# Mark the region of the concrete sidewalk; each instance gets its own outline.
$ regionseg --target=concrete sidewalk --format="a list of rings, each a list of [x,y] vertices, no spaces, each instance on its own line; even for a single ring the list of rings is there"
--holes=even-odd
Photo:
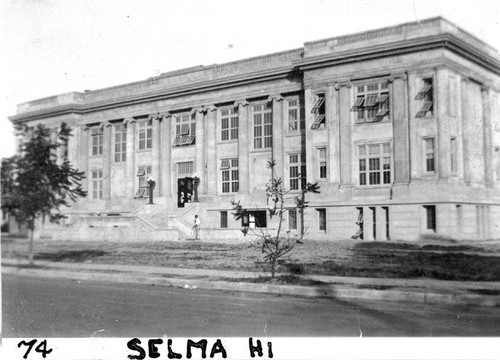
[[[261,277],[262,273],[228,270],[190,269],[143,266],[53,262],[36,260],[35,267],[29,267],[26,260],[10,259],[2,259],[2,273],[45,277],[66,278],[76,280],[106,281],[180,287],[191,290],[204,289],[258,292],[302,296],[318,296],[335,298],[346,301],[353,299],[362,299],[411,302],[433,304],[500,306],[500,282],[482,282],[446,281],[427,279],[355,278],[317,275],[302,275],[298,277],[322,282],[322,284],[302,286],[282,284],[256,283],[240,280]]]

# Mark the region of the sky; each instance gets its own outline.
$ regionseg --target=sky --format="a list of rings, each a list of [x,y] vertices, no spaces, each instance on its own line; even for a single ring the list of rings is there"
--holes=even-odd
[[[496,0],[311,0],[145,0],[137,1],[113,0],[0,0],[0,50],[2,55],[0,73],[0,157],[12,156],[16,150],[13,132],[8,116],[16,114],[16,104],[49,96],[75,91],[93,90],[140,80],[165,72],[197,65],[208,65],[302,47],[304,42],[353,33],[436,16],[442,16],[500,50],[500,1]]]

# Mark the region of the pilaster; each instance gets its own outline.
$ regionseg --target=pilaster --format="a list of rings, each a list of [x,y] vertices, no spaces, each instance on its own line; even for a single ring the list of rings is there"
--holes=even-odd
[[[407,103],[408,99],[407,86],[408,88],[407,76],[405,73],[392,75],[389,79],[392,87],[391,96],[392,109],[391,119],[392,117],[393,136],[394,180],[394,185],[407,185],[410,181],[410,173],[409,166],[410,162],[409,141],[409,120]]]
[[[161,122],[163,118],[160,113],[155,115],[151,115],[150,118],[152,122],[152,176],[156,183],[155,189],[157,194],[162,193],[162,181],[161,179],[162,175],[160,169],[160,165],[162,161],[162,155],[160,147],[161,141]]]
[[[484,167],[485,175],[484,173],[485,183],[486,187],[493,187],[493,174],[494,170],[493,159],[493,130],[492,125],[491,106],[491,102],[490,91],[487,87],[482,87],[481,90],[482,99],[483,117],[482,121],[483,127],[483,135],[484,157],[485,166]]]
[[[195,115],[196,129],[195,157],[195,173],[199,177],[201,185],[206,182],[204,167],[205,163],[205,126],[203,110],[202,108],[197,108],[192,110]],[[198,186],[198,195],[203,195],[205,188],[204,186]]]
[[[216,140],[217,130],[217,110],[215,106],[205,106],[204,109],[206,120],[206,139],[205,143],[206,165],[206,174],[205,178],[206,190],[206,194],[211,195],[217,195],[217,170],[218,166],[217,157],[217,144]]]
[[[339,122],[340,162],[340,186],[349,188],[353,186],[352,175],[352,128],[350,106],[350,93],[351,83],[347,81],[345,82],[340,82],[336,83],[335,88],[339,93]]]
[[[240,127],[238,142],[239,172],[239,193],[249,193],[249,138],[251,133],[248,131],[249,115],[248,107],[249,103],[245,100],[239,100],[234,103],[238,106],[239,124],[239,129]]]
[[[161,179],[160,196],[171,197],[172,193],[171,174],[171,164],[172,160],[171,151],[171,115],[167,113],[165,114],[161,114],[162,118],[161,125],[161,135],[160,139],[161,144],[160,148],[161,148],[162,159],[161,166]]]
[[[448,92],[448,77],[445,69],[438,69],[436,74],[437,98],[433,100],[436,104],[435,108],[437,124],[437,158],[438,176],[440,181],[447,181],[450,171],[450,127],[447,107],[449,103],[448,98],[450,95]]]
[[[471,164],[471,159],[472,155],[471,151],[472,119],[472,107],[473,103],[472,98],[472,93],[469,88],[469,80],[464,78],[461,83],[461,95],[462,129],[463,133],[462,140],[463,164],[464,177],[464,181],[466,184],[470,184],[472,180],[472,174],[473,170]]]
[[[328,144],[327,165],[328,179],[329,183],[336,184],[340,184],[340,163],[339,159],[340,151],[340,145],[339,136],[340,132],[339,111],[338,107],[339,105],[339,95],[334,86],[328,85],[327,87],[325,103],[326,117],[326,122],[328,129]]]
[[[312,89],[308,88],[304,92],[305,121],[305,142],[306,164],[306,170],[307,182],[314,183],[314,137],[313,130],[311,130],[312,123],[314,122],[314,116],[311,112],[314,105],[314,94]]]
[[[283,121],[284,117],[283,112],[283,97],[278,94],[269,96],[268,101],[272,102],[272,115],[273,119],[272,126],[272,158],[276,163],[275,168],[274,166],[275,173],[278,178],[284,179],[284,164],[283,141]]]
[[[124,120],[124,124],[126,125],[127,131],[126,135],[127,139],[126,150],[126,190],[127,188],[126,197],[132,199],[135,194],[135,180],[136,176],[135,161],[135,153],[136,131],[136,120],[133,118],[128,118]]]
[[[113,150],[112,143],[112,124],[108,122],[103,124],[103,155],[102,159],[103,173],[103,198],[107,200],[111,200],[111,172],[112,150]]]
[[[78,166],[80,171],[84,172],[86,179],[85,181],[82,181],[82,187],[84,190],[88,190],[88,183],[90,175],[89,174],[88,169],[89,149],[88,151],[89,141],[89,133],[90,133],[89,129],[85,124],[80,127],[80,133],[79,146],[80,150],[78,154]]]

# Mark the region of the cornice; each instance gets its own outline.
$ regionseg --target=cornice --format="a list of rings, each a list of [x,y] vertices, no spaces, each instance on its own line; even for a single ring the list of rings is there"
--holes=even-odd
[[[368,48],[344,51],[342,52],[317,56],[294,61],[293,64],[302,71],[355,62],[371,60],[386,57],[435,49],[444,48],[454,52],[484,67],[500,76],[500,61],[471,46],[458,38],[450,34],[439,35],[379,45]]]
[[[303,71],[338,65],[406,54],[436,49],[446,49],[459,55],[500,76],[500,61],[450,34],[442,34],[427,37],[373,46],[368,48],[352,50],[312,57],[293,61],[292,65],[261,71],[263,70],[233,76],[213,81],[206,81],[145,93],[85,104],[67,104],[50,108],[14,115],[8,118],[14,123],[72,114],[80,115],[122,107],[170,99],[178,97],[228,88],[260,82],[270,81],[287,78],[298,70]]]
[[[70,114],[77,114],[81,115],[126,106],[169,99],[182,96],[234,87],[259,82],[277,80],[285,78],[290,74],[293,68],[289,66],[239,75],[213,81],[208,81],[176,87],[148,93],[135,95],[108,100],[95,102],[87,104],[67,104],[55,107],[29,112],[14,115],[8,118],[14,123]]]

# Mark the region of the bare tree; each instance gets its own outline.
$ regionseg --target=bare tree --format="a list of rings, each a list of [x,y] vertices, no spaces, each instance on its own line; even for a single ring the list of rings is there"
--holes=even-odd
[[[278,260],[290,254],[297,245],[301,244],[305,235],[303,219],[303,209],[309,204],[305,200],[305,193],[319,193],[319,187],[317,183],[306,183],[304,178],[301,175],[301,192],[297,195],[290,194],[291,189],[285,189],[281,178],[276,176],[275,168],[276,162],[271,160],[266,166],[271,169],[272,176],[266,185],[266,195],[269,208],[269,217],[277,216],[278,220],[278,226],[275,233],[272,234],[261,228],[259,232],[254,232],[258,240],[250,245],[260,248],[264,256],[264,260],[270,265],[271,275],[271,279],[275,278],[278,265]],[[293,235],[288,231],[284,231],[284,226],[285,214],[291,210],[295,211],[299,210],[302,216],[300,233]],[[248,210],[243,207],[239,201],[232,200],[231,203],[233,207],[233,216],[237,221],[248,216]],[[245,235],[251,230],[246,225],[242,230]]]

